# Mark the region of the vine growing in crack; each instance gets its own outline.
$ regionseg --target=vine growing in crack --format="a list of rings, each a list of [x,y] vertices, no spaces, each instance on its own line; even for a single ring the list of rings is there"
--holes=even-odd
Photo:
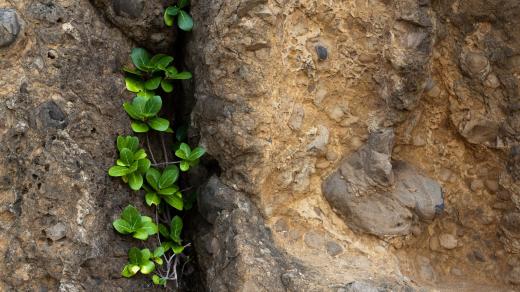
[[[179,181],[183,172],[198,164],[200,158],[206,153],[202,147],[192,148],[183,141],[187,139],[183,130],[179,129],[175,136],[170,120],[160,116],[163,100],[159,92],[167,94],[174,91],[174,80],[186,80],[192,78],[192,73],[185,71],[179,71],[172,65],[173,57],[163,54],[152,55],[143,48],[134,48],[130,55],[134,68],[124,68],[126,89],[136,94],[132,101],[123,103],[123,107],[132,120],[131,129],[145,139],[142,143],[137,136],[121,136],[117,138],[118,159],[108,172],[111,177],[120,177],[133,191],[145,193],[144,199],[147,205],[155,209],[153,218],[142,214],[135,206],[129,205],[123,210],[119,218],[113,222],[113,226],[118,233],[129,235],[144,242],[155,235],[156,247],[152,249],[132,247],[128,253],[128,262],[122,269],[121,275],[129,278],[139,273],[150,276],[154,284],[166,286],[169,281],[174,281],[178,286],[179,278],[188,259],[183,252],[190,244],[186,244],[181,238],[184,223],[179,212],[191,208],[194,198],[183,194],[191,188],[180,189]],[[166,8],[164,15],[165,25],[172,26],[176,17],[179,28],[189,32],[193,26],[193,19],[184,9],[189,5],[189,0],[179,0],[176,5]],[[149,138],[155,133],[159,136],[163,161],[157,161]],[[175,161],[171,159],[166,140],[172,138]]]

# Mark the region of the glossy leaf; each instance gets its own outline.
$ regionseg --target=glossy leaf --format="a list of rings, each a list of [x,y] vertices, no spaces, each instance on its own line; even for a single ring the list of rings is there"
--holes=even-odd
[[[128,181],[129,185],[132,190],[136,191],[140,190],[143,184],[143,179],[142,175],[134,172],[135,173],[130,173],[128,176]]]
[[[157,193],[151,192],[152,193],[147,193],[145,196],[145,200],[148,206],[156,205],[157,206],[159,205],[161,200]]]
[[[153,118],[148,121],[148,125],[153,129],[157,131],[162,131],[160,132],[166,131],[169,127],[169,121],[165,119],[157,117],[156,117],[154,118]]]
[[[184,210],[183,209],[183,204],[182,197],[176,196],[177,195],[173,195],[171,196],[166,196],[162,197],[164,201],[165,201],[171,206],[180,211]]]
[[[148,90],[155,90],[159,87],[162,80],[162,77],[158,76],[156,77],[154,77],[146,81],[144,87]]]
[[[149,184],[156,190],[160,189],[159,188],[158,185],[161,174],[160,173],[157,169],[153,168],[151,168],[147,171],[146,175],[146,179]]]
[[[161,189],[162,189],[170,187],[177,180],[179,175],[179,171],[177,167],[173,165],[164,170],[159,180],[158,186],[160,190]]]
[[[131,225],[126,221],[122,219],[117,219],[119,220],[116,220],[112,223],[114,228],[120,233],[123,234],[130,234],[135,231],[133,230]]]
[[[180,236],[182,231],[183,225],[182,219],[178,216],[175,216],[171,221],[171,227],[170,238],[175,242],[179,244],[181,244],[181,240]]]
[[[173,84],[169,81],[165,79],[164,78],[161,82],[161,87],[164,92],[169,93],[173,91]]]
[[[112,166],[109,170],[109,175],[113,177],[121,177],[127,174],[128,174],[128,168],[124,166]]]
[[[177,23],[180,29],[184,31],[191,31],[193,27],[193,21],[190,15],[186,12],[182,10],[179,10],[178,18],[177,19]]]
[[[134,48],[131,53],[131,57],[132,61],[136,68],[137,68],[142,71],[148,71],[148,67],[147,67],[150,61],[150,55],[145,49],[141,48]]]

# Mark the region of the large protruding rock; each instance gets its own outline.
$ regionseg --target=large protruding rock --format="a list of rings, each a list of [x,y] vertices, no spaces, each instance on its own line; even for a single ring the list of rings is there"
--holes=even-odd
[[[391,235],[404,235],[409,233],[413,222],[414,213],[422,219],[431,220],[443,207],[443,198],[440,186],[437,182],[420,174],[405,162],[395,162],[392,166],[391,155],[394,135],[392,129],[384,129],[373,132],[370,136],[367,144],[343,161],[338,169],[328,177],[323,184],[323,192],[326,198],[334,209],[345,218],[346,222],[351,228],[380,236]]]
[[[21,29],[19,19],[15,9],[8,9],[2,8],[0,11],[0,48],[8,46],[13,43],[16,39]]]

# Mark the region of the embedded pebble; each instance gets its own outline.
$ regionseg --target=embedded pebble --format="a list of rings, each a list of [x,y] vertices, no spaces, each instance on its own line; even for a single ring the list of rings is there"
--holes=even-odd
[[[498,187],[498,182],[495,180],[487,180],[485,181],[485,185],[490,191],[494,192],[498,191],[499,185]]]
[[[0,9],[0,48],[9,46],[11,44],[15,41],[20,31],[20,25],[17,14],[15,9],[7,9],[3,8],[5,9]]]
[[[492,74],[489,74],[483,84],[487,87],[494,89],[498,88],[500,86],[500,82],[496,75],[494,73],[490,73]]]
[[[323,235],[321,235],[315,232],[309,232],[304,235],[304,241],[307,246],[316,249],[320,249],[323,247],[324,243],[324,239]]]
[[[316,52],[320,61],[323,61],[327,59],[328,57],[328,52],[327,48],[321,45],[317,45],[315,46]]]
[[[328,241],[326,244],[326,249],[328,254],[332,256],[334,256],[338,255],[343,252],[343,248],[340,245],[333,241]]]
[[[458,241],[452,234],[443,234],[439,236],[439,241],[441,246],[446,249],[453,249],[457,247]]]
[[[45,231],[46,236],[53,241],[56,241],[61,239],[65,237],[66,233],[66,225],[60,222],[48,228]]]
[[[477,191],[483,189],[484,185],[484,183],[480,180],[473,180],[470,185],[470,189],[473,191]]]

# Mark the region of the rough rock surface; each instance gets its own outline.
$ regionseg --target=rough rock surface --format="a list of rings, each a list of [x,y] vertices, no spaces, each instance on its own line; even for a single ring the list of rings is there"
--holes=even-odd
[[[128,121],[121,109],[124,87],[119,70],[122,63],[127,62],[132,43],[117,29],[101,17],[87,0],[73,0],[43,1],[0,1],[0,66],[2,73],[0,80],[0,199],[0,291],[98,291],[137,290],[146,283],[141,280],[131,282],[120,277],[120,269],[126,260],[126,251],[133,244],[114,233],[110,223],[118,211],[129,203],[141,204],[141,200],[129,193],[123,186],[107,177],[106,170],[113,162],[115,137],[127,131]]]
[[[519,40],[520,3],[514,0],[423,1],[419,0],[379,1],[322,1],[304,0],[216,1],[198,0],[191,3],[196,25],[188,46],[188,64],[195,72],[194,94],[198,102],[192,115],[194,127],[200,133],[201,143],[219,163],[222,171],[220,179],[236,196],[253,204],[264,219],[256,222],[271,230],[273,245],[279,260],[273,262],[268,255],[240,255],[237,265],[262,259],[277,264],[276,273],[291,263],[298,262],[304,278],[316,271],[329,283],[317,282],[318,290],[334,289],[341,291],[379,289],[365,287],[368,278],[385,279],[385,284],[414,282],[419,287],[457,291],[485,289],[496,291],[515,290],[511,283],[518,283],[520,236],[515,224],[520,213],[519,168]],[[208,253],[200,263],[209,284],[224,279],[242,279],[245,286],[251,275],[244,269],[215,270],[222,265],[222,253]],[[226,206],[213,224],[205,225],[210,236],[202,242],[213,242],[235,224],[228,215],[242,208]],[[375,140],[380,129],[393,129],[395,143]],[[259,249],[264,241],[241,241],[241,249]],[[234,237],[257,236],[236,227]],[[203,208],[214,210],[211,204]]]

